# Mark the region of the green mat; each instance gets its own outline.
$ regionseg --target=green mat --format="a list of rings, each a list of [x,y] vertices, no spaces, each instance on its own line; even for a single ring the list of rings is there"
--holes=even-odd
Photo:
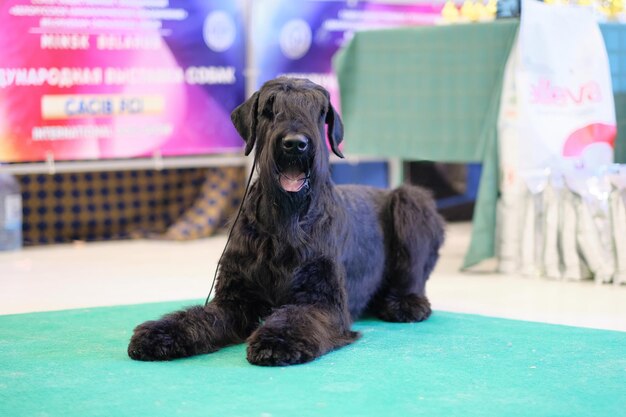
[[[419,324],[392,324],[371,320],[360,321],[354,327],[364,333],[361,340],[309,364],[283,368],[254,367],[246,362],[244,345],[230,347],[214,354],[164,363],[146,363],[131,361],[125,354],[126,345],[134,325],[179,307],[180,302],[6,316],[0,316],[0,417],[39,416],[128,416],[137,417],[180,416],[225,417],[229,416],[288,417],[319,416],[518,416],[626,416],[626,333],[532,323],[477,316],[437,312],[427,322]]]

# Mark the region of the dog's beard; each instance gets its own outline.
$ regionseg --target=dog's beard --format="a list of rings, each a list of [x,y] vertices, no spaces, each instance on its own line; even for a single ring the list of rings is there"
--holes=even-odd
[[[274,200],[275,207],[278,211],[278,217],[286,221],[294,216],[298,217],[308,209],[310,189],[310,164],[307,157],[294,157],[287,155],[280,155],[277,159],[274,174],[274,184],[276,192]]]

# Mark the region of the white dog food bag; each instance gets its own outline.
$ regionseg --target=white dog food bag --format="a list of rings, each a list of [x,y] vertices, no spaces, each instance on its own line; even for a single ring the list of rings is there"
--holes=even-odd
[[[559,212],[561,207],[563,188],[563,184],[557,176],[552,176],[549,181],[543,194],[543,221],[542,225],[543,231],[543,249],[541,253],[541,275],[551,279],[561,279],[559,248]]]
[[[538,170],[563,171],[578,168],[590,169],[612,163],[614,142],[616,137],[616,121],[608,56],[600,30],[591,11],[581,7],[565,5],[549,5],[533,0],[523,0],[521,23],[518,36],[506,65],[498,127],[500,168],[501,176],[497,225],[499,266],[500,272],[530,271],[529,253],[538,253],[540,248],[530,251],[527,245],[536,243],[554,245],[554,210],[541,214],[551,216],[547,239],[529,239],[531,216],[527,210],[530,206],[525,200],[530,194],[523,177]],[[546,275],[555,276],[554,260],[535,260]],[[580,269],[572,262],[564,262],[565,277],[576,280]],[[558,229],[566,235],[566,247],[571,250],[571,238],[566,230]],[[582,225],[577,219],[565,219],[565,223]],[[580,207],[573,214],[586,212]],[[570,261],[573,254],[569,252],[565,256]]]
[[[565,161],[577,165],[584,162],[586,168],[612,163],[614,142],[616,137],[616,121],[609,62],[601,32],[590,9],[564,5],[549,5],[533,0],[524,0],[519,34],[518,61],[515,73],[519,112],[519,142],[518,166],[520,170],[545,168],[561,164]]]
[[[578,198],[569,188],[565,187],[562,192],[561,196],[562,198],[559,223],[560,237],[559,241],[560,255],[562,270],[562,279],[569,281],[579,281],[585,279],[592,278],[589,269],[579,255],[577,245],[577,233],[576,206]]]
[[[618,285],[626,284],[626,165],[614,165],[609,169],[608,176],[612,185],[612,190],[609,197],[609,204],[610,218],[613,241],[613,252],[615,259],[615,270],[613,278],[613,282]]]

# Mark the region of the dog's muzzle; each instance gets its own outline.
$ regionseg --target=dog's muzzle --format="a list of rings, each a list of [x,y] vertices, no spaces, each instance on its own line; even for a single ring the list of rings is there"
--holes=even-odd
[[[308,165],[305,161],[310,149],[310,141],[305,135],[296,133],[289,133],[280,142],[280,146],[283,156],[283,166],[279,175],[280,184],[283,189],[288,192],[296,193],[307,187],[310,175]]]

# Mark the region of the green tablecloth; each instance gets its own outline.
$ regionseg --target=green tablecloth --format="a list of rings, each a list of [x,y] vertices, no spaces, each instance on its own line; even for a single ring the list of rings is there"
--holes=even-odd
[[[514,20],[476,24],[408,28],[357,33],[349,44],[336,55],[334,64],[338,76],[341,94],[342,112],[346,135],[345,146],[348,153],[406,159],[454,162],[479,162],[484,165],[474,214],[471,244],[465,258],[464,266],[468,267],[493,256],[495,251],[495,226],[498,183],[497,121],[503,74],[509,52],[515,38],[519,22]],[[614,38],[613,43],[626,49],[626,26],[610,25],[602,29],[610,52],[607,35]],[[626,131],[626,101],[623,96],[616,95],[621,125]],[[620,67],[612,62],[614,77],[618,74],[626,75],[626,63]],[[626,160],[626,147],[621,140],[618,160]]]

